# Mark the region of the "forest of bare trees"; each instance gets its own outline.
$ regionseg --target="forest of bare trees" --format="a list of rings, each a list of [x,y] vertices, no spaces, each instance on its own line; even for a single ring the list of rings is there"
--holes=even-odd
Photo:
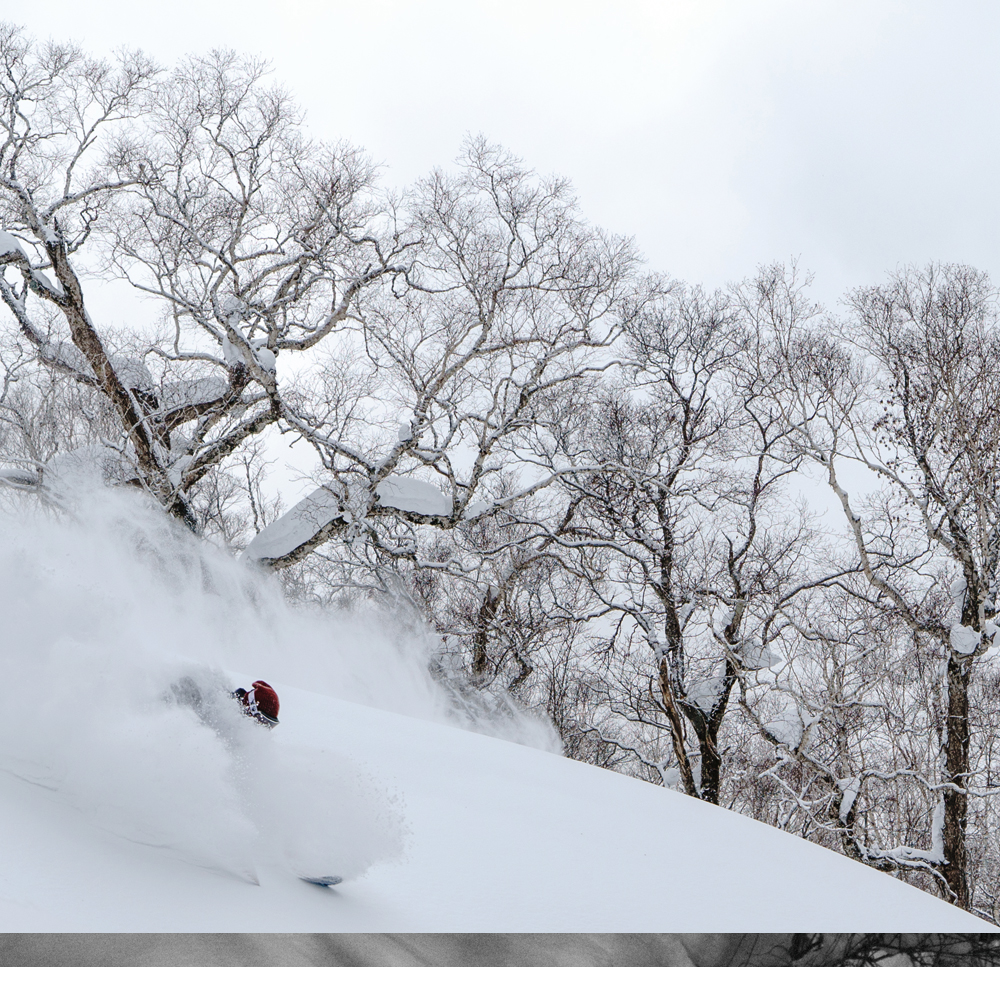
[[[916,265],[848,293],[839,313],[811,301],[808,277],[793,264],[765,266],[747,280],[714,292],[648,271],[634,245],[586,222],[565,180],[542,178],[486,139],[469,139],[454,171],[436,171],[401,192],[385,190],[363,150],[309,139],[296,106],[256,62],[218,51],[163,71],[138,53],[97,61],[69,45],[37,44],[10,26],[0,28],[0,292],[6,312],[0,344],[0,503],[67,505],[78,469],[98,469],[107,485],[140,491],[184,527],[281,577],[291,600],[343,607],[373,602],[432,631],[441,651],[428,667],[460,696],[548,717],[568,754],[736,810],[910,881],[994,922],[1000,921],[1000,756],[1000,674],[994,654],[1000,581],[1000,317],[997,287],[969,265]],[[311,450],[316,479],[306,500],[283,507],[269,470],[280,437]],[[109,280],[156,321],[129,325],[88,307],[89,295]]]

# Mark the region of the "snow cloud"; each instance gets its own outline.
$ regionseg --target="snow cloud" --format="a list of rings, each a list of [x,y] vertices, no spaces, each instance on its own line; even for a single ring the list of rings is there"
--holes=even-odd
[[[265,678],[281,692],[284,684],[435,721],[450,722],[447,695],[432,681],[426,669],[428,643],[391,632],[372,617],[341,618],[289,608],[276,581],[200,541],[129,491],[94,490],[79,500],[72,514],[0,514],[0,686],[5,719],[0,731],[0,767],[69,799],[97,824],[130,839],[163,848],[196,863],[251,880],[258,864],[279,864],[312,874],[354,875],[402,850],[403,834],[388,789],[377,789],[347,748],[341,758],[297,742],[294,711],[283,711],[279,727],[269,732],[245,719],[228,693],[234,686]]]

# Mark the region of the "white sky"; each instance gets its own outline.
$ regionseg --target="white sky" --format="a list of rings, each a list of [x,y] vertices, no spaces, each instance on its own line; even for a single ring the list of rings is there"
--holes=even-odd
[[[124,45],[142,48],[166,65],[185,53],[226,47],[263,56],[307,111],[309,130],[320,139],[348,139],[367,148],[393,186],[404,186],[432,167],[452,162],[465,134],[481,132],[508,147],[539,171],[569,176],[592,223],[635,236],[651,267],[709,287],[749,276],[758,264],[795,257],[815,275],[814,294],[830,307],[852,286],[879,281],[893,267],[939,260],[969,263],[1000,277],[999,112],[1000,100],[1000,5],[982,0],[616,0],[205,0],[153,4],[118,0],[7,0],[0,13],[42,38],[73,39],[96,54]],[[91,285],[87,292],[98,322],[136,321],[117,290]],[[292,500],[313,488],[292,470],[312,467],[310,451],[286,466]]]
[[[6,14],[41,37],[74,38],[93,52],[137,45],[167,64],[183,52],[223,47],[264,55],[307,110],[312,133],[365,145],[394,185],[404,185],[434,165],[449,164],[466,132],[480,132],[510,148],[539,170],[570,177],[589,219],[605,228],[635,235],[651,266],[685,279],[716,285],[752,273],[758,263],[800,255],[802,266],[816,273],[816,292],[829,305],[853,284],[879,280],[891,267],[935,259],[967,262],[1000,275],[997,190],[1000,5],[987,2],[893,2],[889,0],[653,0],[503,0],[284,0],[182,0],[159,4],[97,0],[35,0]]]

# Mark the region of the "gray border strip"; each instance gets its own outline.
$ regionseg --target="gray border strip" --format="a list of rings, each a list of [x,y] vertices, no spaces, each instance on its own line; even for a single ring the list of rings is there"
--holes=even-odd
[[[429,967],[674,967],[886,965],[1000,965],[1000,934],[967,935],[789,934],[443,934],[421,933],[261,934],[9,933],[0,935],[0,967]]]
[[[36,967],[41,966],[319,966],[323,967],[394,966],[669,966],[693,964],[677,934],[384,934],[372,933],[310,934],[197,934],[69,933],[65,934],[0,934],[0,966]]]

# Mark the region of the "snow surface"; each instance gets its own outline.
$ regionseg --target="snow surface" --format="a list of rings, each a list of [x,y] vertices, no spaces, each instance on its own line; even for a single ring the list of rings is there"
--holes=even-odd
[[[92,374],[92,369],[83,352],[70,341],[58,342],[49,341],[42,349],[44,356],[61,363],[83,374]]]
[[[765,728],[779,741],[791,747],[799,747],[802,741],[804,730],[802,719],[796,709],[790,709],[781,713],[775,718],[765,723]]]
[[[31,268],[30,273],[32,278],[48,290],[55,294],[61,294],[60,289],[59,290],[42,270],[35,268]]]
[[[492,501],[476,501],[467,506],[463,514],[463,520],[469,520],[478,517],[493,508],[494,505]]]
[[[264,370],[271,372],[276,371],[276,356],[273,351],[268,348],[268,338],[256,338],[250,341],[251,348],[258,363]]]
[[[379,619],[305,613],[285,605],[276,582],[199,543],[129,491],[97,491],[68,517],[0,516],[0,679],[7,709],[0,739],[0,932],[110,931],[421,932],[990,931],[990,926],[920,891],[824,849],[717,807],[552,753],[552,730],[538,719],[480,717],[481,732],[470,732],[424,669],[431,646]],[[281,699],[280,726],[269,732],[241,717],[225,690],[261,677],[275,684]],[[335,891],[305,884],[294,876],[299,872],[346,876]],[[201,704],[184,694],[193,686],[206,697]]]
[[[844,931],[987,931],[992,927],[928,895],[822,848],[686,796],[534,749],[278,685],[282,700],[282,723],[270,736],[278,746],[348,757],[375,774],[392,798],[408,830],[405,853],[330,891],[305,885],[279,865],[258,866],[259,886],[179,859],[169,849],[146,846],[105,832],[51,791],[0,772],[0,838],[6,847],[0,867],[0,931],[571,932]]]
[[[0,256],[4,256],[11,253],[15,253],[26,259],[28,259],[19,240],[9,232],[5,231],[0,231]]]
[[[967,655],[975,652],[981,640],[981,634],[973,628],[959,624],[953,624],[950,630],[950,641],[954,650],[962,655]]]
[[[128,355],[114,354],[109,358],[122,385],[129,389],[137,389],[147,391],[155,391],[155,384],[148,368],[142,360]]]
[[[321,529],[342,515],[341,499],[328,488],[318,488],[266,527],[254,537],[242,554],[243,559],[249,561],[279,558],[288,554],[309,540]]]
[[[409,476],[389,475],[376,486],[375,491],[381,506],[424,515],[450,516],[453,511],[452,501],[433,485]]]
[[[180,380],[165,384],[161,391],[161,409],[167,410],[210,402],[224,395],[229,386],[227,379],[211,376],[192,379]]]
[[[317,532],[344,514],[342,499],[332,489],[320,487],[266,527],[249,543],[241,557],[247,561],[281,558],[311,539]],[[406,476],[389,475],[376,486],[375,492],[380,504],[384,507],[427,515],[450,515],[453,509],[451,501],[438,489],[429,483]]]

